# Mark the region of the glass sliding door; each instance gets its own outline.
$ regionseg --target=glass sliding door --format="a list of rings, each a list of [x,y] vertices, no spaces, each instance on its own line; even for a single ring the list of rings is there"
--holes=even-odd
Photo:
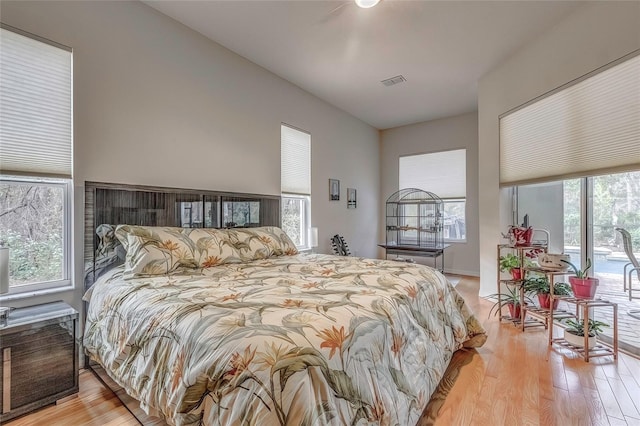
[[[584,256],[584,248],[587,237],[585,230],[585,218],[583,213],[584,209],[585,192],[584,179],[571,179],[562,181],[563,189],[563,229],[564,233],[562,249],[560,253],[570,254],[570,261],[578,268],[582,268]]]
[[[632,172],[592,177],[588,179],[590,189],[592,193],[591,202],[591,232],[593,236],[592,257],[594,264],[594,273],[601,274],[605,277],[611,275],[621,279],[624,265],[629,261],[624,251],[621,234],[614,229],[621,228],[625,229],[631,234],[634,251],[640,252],[640,172]]]
[[[549,252],[569,254],[572,262],[579,268],[584,268],[586,259],[590,259],[593,265],[588,274],[597,278],[601,281],[595,296],[619,304],[619,338],[621,347],[640,355],[640,314],[640,299],[629,300],[629,292],[625,292],[623,270],[629,259],[625,251],[621,235],[615,228],[625,228],[630,234],[635,257],[640,259],[640,172],[628,172],[530,185],[519,186],[514,190],[517,221],[522,224],[525,213],[529,218],[529,224],[536,229],[547,229],[550,233]],[[595,310],[596,319],[613,324],[612,314],[606,310]],[[640,296],[640,278],[634,275],[633,286],[639,290],[636,295]],[[609,327],[605,332],[604,340],[614,332]]]
[[[619,228],[627,230],[631,236],[631,243],[636,259],[640,259],[640,171],[591,177],[586,180],[590,192],[588,214],[589,221],[588,230],[591,235],[592,244],[589,245],[590,255],[593,261],[592,275],[599,279],[598,297],[618,303],[619,317],[619,339],[621,347],[640,355],[640,303],[640,299],[629,299],[628,291],[624,292],[624,266],[630,262],[624,247],[621,233],[615,230]],[[594,318],[613,325],[613,319],[611,313],[596,310]],[[640,276],[633,274],[633,288],[640,288]],[[613,332],[609,327],[605,332],[605,336],[612,336]],[[639,290],[634,296],[640,296]]]
[[[535,229],[543,229],[549,231],[549,253],[565,253],[571,255],[571,262],[580,267],[582,262],[583,220],[581,216],[583,194],[581,178],[571,180],[559,181],[521,186],[517,187],[517,217],[520,224],[524,221],[524,216],[528,215],[530,225]]]

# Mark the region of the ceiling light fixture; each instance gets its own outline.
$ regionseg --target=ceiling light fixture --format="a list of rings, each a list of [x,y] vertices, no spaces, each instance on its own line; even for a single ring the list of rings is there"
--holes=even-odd
[[[355,0],[356,5],[362,8],[369,8],[373,7],[378,4],[380,0]]]

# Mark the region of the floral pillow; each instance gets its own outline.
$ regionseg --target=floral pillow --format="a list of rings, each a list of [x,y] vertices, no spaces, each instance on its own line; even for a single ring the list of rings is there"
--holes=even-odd
[[[126,250],[124,277],[129,278],[152,276],[157,275],[192,274],[198,270],[226,263],[238,263],[242,261],[237,250],[226,242],[226,238],[218,230],[212,229],[119,225],[116,230],[116,235]]]
[[[223,230],[227,233],[229,242],[237,249],[240,257],[244,262],[249,261],[268,258],[273,256],[294,255],[299,253],[295,245],[286,233],[280,228],[271,226],[267,227],[232,229]]]
[[[246,229],[213,229],[119,225],[116,229],[116,235],[126,250],[124,278],[146,277],[157,275],[189,274],[198,273],[203,269],[223,264],[244,262],[273,256],[290,255],[299,253],[293,243],[281,228],[269,227]]]

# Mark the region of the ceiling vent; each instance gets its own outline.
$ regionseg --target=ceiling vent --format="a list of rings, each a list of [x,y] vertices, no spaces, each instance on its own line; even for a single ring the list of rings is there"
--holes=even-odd
[[[402,83],[407,81],[406,78],[401,75],[399,75],[394,77],[383,80],[381,82],[383,85],[389,87],[397,84]]]

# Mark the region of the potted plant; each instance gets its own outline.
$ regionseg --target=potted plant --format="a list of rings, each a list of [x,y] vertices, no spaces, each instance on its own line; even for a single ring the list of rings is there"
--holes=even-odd
[[[521,317],[521,304],[519,292],[515,287],[508,286],[506,292],[499,294],[495,293],[486,297],[496,300],[489,313],[489,317],[492,314],[497,315],[505,305],[509,310],[510,316],[513,320]],[[529,297],[525,296],[525,303],[532,303],[532,301]]]
[[[584,347],[584,338],[585,334],[584,325],[584,321],[568,319],[565,323],[568,327],[564,331],[564,339],[573,346],[580,347]],[[603,327],[609,327],[607,323],[602,322],[591,319],[588,320],[588,344],[587,349],[592,349],[596,344],[598,335],[603,331]]]
[[[541,308],[550,309],[551,302],[550,291],[550,284],[548,278],[545,276],[535,275],[526,279],[524,283],[525,292],[537,295]],[[566,283],[554,283],[554,295],[559,296],[569,296],[572,294],[570,285]],[[555,298],[553,305],[554,311],[558,306],[559,300]]]
[[[510,226],[509,232],[513,245],[517,247],[530,246],[532,242],[533,232],[533,228],[524,224],[521,226]]]
[[[586,262],[586,267],[582,270],[578,269],[574,264],[568,261],[562,260],[560,261],[569,265],[575,275],[568,278],[571,285],[571,288],[576,298],[589,299],[593,299],[600,281],[596,278],[588,277],[588,270],[592,267],[591,259],[588,258]]]
[[[521,265],[519,257],[509,252],[508,254],[501,256],[499,260],[499,266],[501,272],[509,272],[512,276],[513,280],[518,280],[522,279],[521,272]],[[525,260],[525,266],[529,266],[530,261]]]

